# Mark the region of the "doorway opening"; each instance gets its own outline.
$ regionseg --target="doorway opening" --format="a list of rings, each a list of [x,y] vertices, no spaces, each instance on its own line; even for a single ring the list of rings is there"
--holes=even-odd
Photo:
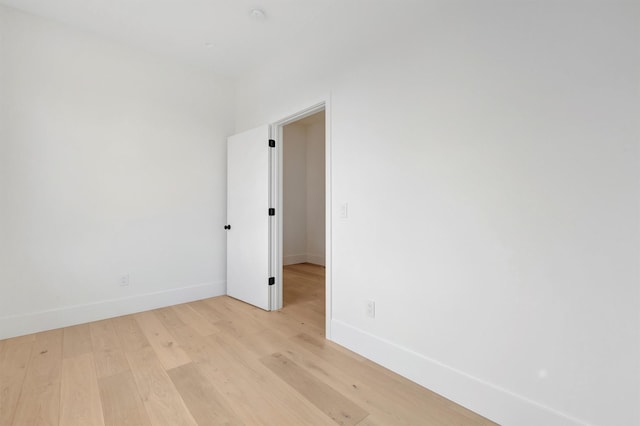
[[[283,308],[296,314],[303,320],[323,330],[325,325],[325,127],[325,111],[321,111],[283,126],[282,148],[283,154],[282,175],[283,259]]]
[[[275,309],[283,309],[322,331],[326,337],[330,337],[330,247],[330,160],[327,104],[323,102],[274,124],[272,128],[272,137],[280,142],[276,160],[277,182],[274,201],[281,211],[274,236],[276,243],[275,258],[276,284],[274,292]]]

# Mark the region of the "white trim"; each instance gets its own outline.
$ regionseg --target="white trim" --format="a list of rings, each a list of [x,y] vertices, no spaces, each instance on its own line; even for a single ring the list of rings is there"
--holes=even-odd
[[[293,255],[283,256],[283,265],[290,265],[295,264],[306,263],[307,261],[307,254],[295,254],[297,255]]]
[[[280,140],[275,134],[277,130],[274,125],[269,125],[269,139],[274,139],[276,142],[274,149],[269,148],[269,208],[275,208],[276,215],[269,218],[269,278],[274,277],[276,281],[281,280],[282,262],[282,251],[280,245],[281,235],[279,238],[278,233],[282,226],[282,204],[279,200],[280,188],[282,155],[278,142]],[[277,306],[282,306],[282,294],[278,290],[278,285],[270,285],[268,297],[268,310],[273,310],[278,309]]]
[[[269,310],[278,310],[282,308],[283,304],[282,279],[283,257],[283,237],[282,233],[283,225],[283,199],[282,201],[283,173],[282,167],[283,161],[283,151],[281,147],[283,130],[281,125],[277,123],[270,125],[270,139],[276,140],[274,153],[271,159],[273,166],[271,174],[271,178],[275,180],[269,185],[273,195],[272,201],[276,207],[276,214],[274,223],[275,227],[273,231],[270,235],[270,261],[273,266],[272,273],[275,278],[275,285],[271,286]]]
[[[106,300],[87,304],[71,306],[19,315],[0,317],[0,339],[8,338],[90,322],[164,307],[222,295],[226,294],[226,281],[219,281],[214,283],[208,283],[115,299]]]
[[[332,108],[331,93],[324,101],[325,111],[325,188],[326,193],[325,202],[325,291],[326,306],[325,309],[325,335],[327,339],[331,339],[332,333],[332,254],[332,216],[333,218],[332,197]]]
[[[290,265],[304,263],[310,263],[316,265],[325,266],[325,259],[326,259],[324,255],[306,253],[304,254],[287,255],[283,256],[283,265]]]
[[[331,288],[332,283],[331,274],[332,210],[331,149],[331,97],[330,95],[309,107],[301,109],[294,113],[276,122],[271,125],[271,138],[276,139],[276,149],[275,164],[277,172],[277,184],[275,188],[277,203],[277,211],[283,212],[283,200],[282,196],[283,184],[282,166],[283,162],[283,151],[280,146],[283,138],[283,127],[291,123],[321,111],[325,111],[325,233],[325,257],[324,261],[326,272],[325,276],[326,310],[326,337],[331,338],[331,327],[332,307]],[[271,310],[281,309],[283,305],[282,297],[283,237],[282,233],[283,227],[282,214],[278,214],[276,224],[278,228],[275,255],[276,268],[275,273],[276,283],[273,287],[271,298],[273,302]]]
[[[326,257],[324,255],[314,254],[307,253],[306,258],[306,262],[309,263],[316,265],[325,266],[326,261]]]
[[[349,325],[339,320],[333,319],[331,340],[415,382],[475,412],[503,425],[534,426],[591,426],[590,424],[545,406],[494,384],[490,383],[408,349]]]

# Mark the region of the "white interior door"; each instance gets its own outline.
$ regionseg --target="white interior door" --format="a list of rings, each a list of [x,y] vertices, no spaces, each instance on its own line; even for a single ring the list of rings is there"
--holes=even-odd
[[[271,169],[270,165],[271,157],[269,142],[269,126],[265,125],[258,128],[246,131],[228,138],[227,237],[227,294],[233,297],[266,310],[270,310],[270,288],[269,284],[270,270],[270,226],[273,216],[269,216],[270,201]]]

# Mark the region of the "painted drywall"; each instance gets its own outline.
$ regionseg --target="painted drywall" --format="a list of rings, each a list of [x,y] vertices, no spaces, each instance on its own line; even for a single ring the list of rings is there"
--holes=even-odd
[[[306,244],[307,262],[325,266],[325,146],[325,127],[324,112],[319,112],[311,123],[306,126],[307,154],[306,158],[307,170],[306,182],[307,186],[306,203],[307,216],[306,225]]]
[[[225,237],[223,227],[226,214],[226,136],[233,133],[233,85],[202,70],[179,65],[56,23],[0,7],[0,339],[7,337],[225,293]],[[128,287],[119,286],[120,274],[131,274]]]
[[[293,124],[283,127],[283,235],[283,264],[286,265],[306,262],[307,228],[307,215],[306,198],[307,188],[306,181],[307,177],[306,158],[307,145],[306,140],[306,130],[304,126]]]
[[[400,13],[381,26],[381,36],[350,57],[334,57],[329,53],[281,58],[279,62],[243,76],[238,85],[236,128],[242,130],[261,123],[278,121],[324,99],[329,99],[332,197],[332,299],[331,338],[504,425],[640,425],[640,239],[639,96],[638,2],[460,2],[413,3],[411,17],[399,23]],[[376,300],[376,319],[365,317],[365,300]],[[336,209],[348,201],[349,219],[341,219]]]
[[[287,265],[307,262],[321,265],[325,264],[325,160],[324,152],[325,137],[324,111],[283,127],[283,264]]]

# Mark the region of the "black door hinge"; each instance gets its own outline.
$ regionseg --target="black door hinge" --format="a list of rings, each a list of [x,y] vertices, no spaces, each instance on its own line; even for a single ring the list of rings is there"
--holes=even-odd
[[[269,208],[268,211],[269,216],[275,216],[275,208]]]
[[[269,277],[268,281],[268,285],[270,286],[275,284],[275,277]]]
[[[270,138],[268,142],[269,146],[270,147],[274,148],[275,146],[275,140],[271,139]]]

